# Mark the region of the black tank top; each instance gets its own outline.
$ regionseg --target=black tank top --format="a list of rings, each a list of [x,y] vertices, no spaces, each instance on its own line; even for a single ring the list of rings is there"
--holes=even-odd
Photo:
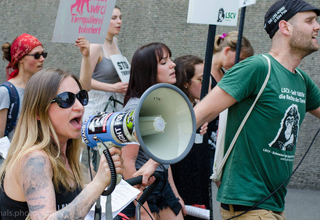
[[[208,125],[208,129],[206,134],[205,134],[207,138],[209,147],[211,151],[210,152],[210,158],[215,158],[214,157],[214,153],[216,146],[217,137],[217,133],[219,121],[219,116],[216,117],[216,118],[211,121]],[[211,82],[211,89],[213,89],[216,85],[217,83],[212,74],[210,74]],[[219,69],[222,71],[223,75],[225,74],[225,70],[223,68]],[[210,164],[210,168],[211,167],[214,165]],[[213,159],[212,159],[211,164],[213,161]],[[212,172],[212,169],[211,170]]]
[[[1,182],[0,195],[0,220],[23,220],[28,216],[29,212],[27,202],[22,202],[14,200],[7,196],[8,195],[4,192],[3,181]],[[63,187],[59,187],[59,193],[55,192],[56,200],[56,210],[59,210],[63,208],[73,201],[76,196],[81,192],[82,188],[79,186],[72,192],[67,192],[65,188]]]

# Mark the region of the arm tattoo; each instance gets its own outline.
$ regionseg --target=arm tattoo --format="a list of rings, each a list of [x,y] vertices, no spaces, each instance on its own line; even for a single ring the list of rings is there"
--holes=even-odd
[[[54,219],[58,220],[63,219],[68,219],[77,220],[84,219],[90,209],[96,201],[87,201],[88,193],[89,192],[86,192],[82,191],[69,205],[62,209],[58,211]]]
[[[29,211],[36,211],[41,209],[45,207],[45,205],[30,205],[28,204]]]
[[[38,192],[40,191],[44,192],[48,187],[48,182],[52,182],[46,170],[46,166],[48,166],[45,156],[38,156],[34,157],[30,156],[27,160],[26,164],[22,168],[20,172],[23,179],[23,190],[25,194],[26,198],[28,202],[29,212],[36,211],[37,218],[42,219],[43,210],[47,204],[43,202],[46,198],[46,195],[42,193],[40,196]],[[88,212],[95,202],[94,200],[87,200],[90,196],[88,191],[85,188],[71,203],[62,209],[56,212],[52,215],[50,219],[54,219],[77,220],[84,219]],[[46,213],[43,217],[49,217]]]
[[[20,173],[22,177],[23,181],[22,188],[23,186],[23,191],[27,200],[28,207],[30,212],[38,211],[44,209],[46,205],[43,201],[47,198],[44,194],[39,195],[39,191],[40,191],[48,187],[48,181],[51,181],[46,173],[45,169],[46,161],[45,157],[41,156],[33,156],[35,157],[30,156],[22,167]],[[38,217],[42,214],[38,212]]]
[[[39,190],[46,188],[47,186],[45,179],[46,175],[44,171],[44,167],[46,163],[46,159],[42,156],[40,157],[33,157],[29,158],[26,164],[21,170],[22,175],[24,180],[23,183],[23,189],[25,193],[26,197],[28,197]]]

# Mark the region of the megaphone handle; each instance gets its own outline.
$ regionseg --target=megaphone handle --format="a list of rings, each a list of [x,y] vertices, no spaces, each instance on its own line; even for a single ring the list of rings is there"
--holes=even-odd
[[[156,179],[152,184],[145,189],[143,193],[138,200],[139,204],[144,204],[145,202],[157,186],[159,182],[161,177],[159,173],[157,172],[156,171],[153,175]]]
[[[125,180],[125,181],[132,186],[137,185],[142,183],[142,176],[137,176],[139,177],[135,177]]]
[[[146,203],[145,202],[159,183],[161,177],[159,173],[155,172],[152,176],[154,176],[156,179],[150,186],[146,188],[141,196],[138,200],[138,205],[137,203],[135,211],[136,215],[136,219],[139,220],[141,219],[140,209],[142,204]],[[131,186],[139,184],[143,183],[142,182],[142,176],[138,176],[138,177],[131,178],[126,180],[126,182],[130,184]]]

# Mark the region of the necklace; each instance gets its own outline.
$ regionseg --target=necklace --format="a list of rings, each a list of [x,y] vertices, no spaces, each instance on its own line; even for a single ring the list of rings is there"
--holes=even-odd
[[[111,45],[113,41],[113,39],[109,40],[106,36],[106,39],[110,44]]]

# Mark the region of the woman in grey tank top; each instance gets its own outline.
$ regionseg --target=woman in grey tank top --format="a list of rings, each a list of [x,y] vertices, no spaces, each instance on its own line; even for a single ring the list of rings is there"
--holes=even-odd
[[[90,56],[91,72],[93,72],[91,82],[86,82],[92,90],[89,93],[89,98],[90,102],[85,109],[84,119],[88,118],[91,115],[93,115],[97,112],[103,111],[110,97],[113,96],[117,100],[122,103],[123,101],[125,91],[126,92],[128,84],[126,83],[122,83],[115,68],[110,59],[110,55],[119,54],[121,53],[119,48],[118,48],[116,36],[119,32],[121,28],[122,22],[122,17],[121,12],[119,7],[115,6],[111,19],[109,28],[106,37],[104,44],[90,44]],[[116,111],[122,111],[122,105],[116,102],[114,107]],[[114,110],[111,106],[113,102],[108,106],[107,111],[111,112]]]

